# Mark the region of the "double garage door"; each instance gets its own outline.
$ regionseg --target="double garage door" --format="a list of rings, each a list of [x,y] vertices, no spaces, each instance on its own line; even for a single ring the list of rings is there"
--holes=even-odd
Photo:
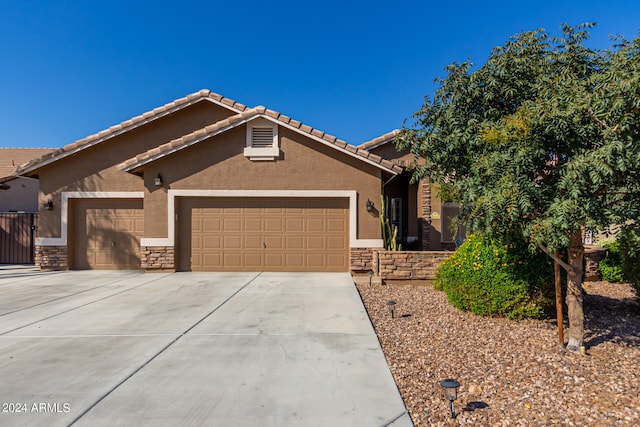
[[[346,199],[292,198],[273,199],[269,198],[185,198],[180,200],[178,212],[177,268],[181,270],[206,271],[348,271],[348,203]]]
[[[179,198],[177,209],[176,244],[176,269],[187,271],[348,271],[349,244],[348,215],[348,200],[341,198]],[[76,269],[140,269],[140,239],[144,234],[143,200],[111,199],[79,199],[74,202],[71,212],[72,234],[71,266]]]

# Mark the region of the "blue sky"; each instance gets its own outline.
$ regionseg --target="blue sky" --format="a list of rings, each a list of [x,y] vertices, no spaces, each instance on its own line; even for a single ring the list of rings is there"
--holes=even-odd
[[[589,46],[607,47],[609,34],[620,34],[631,39],[640,33],[640,0],[526,1],[367,1],[329,0],[313,2],[283,0],[278,2],[228,1],[56,1],[4,0],[0,9],[0,147],[60,147],[200,89],[208,89],[250,106],[263,105],[356,145],[397,128],[420,107],[424,95],[434,93],[434,77],[443,76],[446,64],[471,58],[475,64],[482,64],[494,46],[503,44],[513,34],[542,27],[557,34],[563,21],[572,25],[596,21]]]

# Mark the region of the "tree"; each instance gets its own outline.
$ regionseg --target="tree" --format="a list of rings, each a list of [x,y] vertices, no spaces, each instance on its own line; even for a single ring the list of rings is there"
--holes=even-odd
[[[426,97],[422,108],[414,114],[413,124],[404,128],[397,140],[398,148],[408,148],[422,162],[415,162],[414,181],[426,177],[453,185],[462,202],[462,218],[470,229],[493,235],[513,233],[521,234],[561,264],[567,273],[567,300],[570,324],[568,350],[579,351],[583,344],[584,320],[582,305],[583,242],[582,237],[584,230],[600,231],[611,225],[637,219],[640,208],[640,40],[614,40],[614,45],[603,51],[585,47],[592,24],[571,27],[564,24],[561,36],[552,36],[542,29],[512,36],[502,47],[495,47],[485,65],[474,70],[472,62],[454,63],[447,67],[447,77],[436,79],[439,86],[433,98]],[[568,258],[566,262],[553,255],[556,249],[566,250]]]

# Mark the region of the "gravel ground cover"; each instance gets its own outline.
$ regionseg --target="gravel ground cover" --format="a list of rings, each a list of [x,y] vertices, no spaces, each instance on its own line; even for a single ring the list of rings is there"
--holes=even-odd
[[[414,424],[420,426],[474,425],[479,426],[640,426],[640,313],[633,288],[627,285],[596,282],[585,283],[584,305],[586,334],[585,338],[586,356],[569,353],[558,344],[556,320],[509,321],[501,318],[485,318],[459,311],[448,303],[444,292],[434,290],[428,282],[388,282],[381,285],[358,284],[357,286],[380,341],[388,363]],[[456,378],[461,385],[455,406],[457,415],[453,421],[439,383],[444,378]],[[386,303],[391,300],[396,301],[396,318],[392,319]],[[565,319],[565,340],[568,326]]]

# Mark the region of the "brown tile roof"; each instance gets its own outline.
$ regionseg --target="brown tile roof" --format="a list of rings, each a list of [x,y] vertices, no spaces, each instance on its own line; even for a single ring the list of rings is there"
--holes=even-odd
[[[53,148],[0,148],[0,182],[2,182],[3,178],[11,176],[20,166],[27,163],[32,160],[40,157],[54,150]]]
[[[368,141],[363,143],[358,146],[360,147],[369,150],[380,146],[390,142],[394,141],[396,136],[400,133],[400,130],[396,129],[392,131]]]
[[[204,89],[188,95],[118,124],[92,135],[86,137],[64,147],[48,153],[40,157],[33,160],[19,169],[18,173],[23,174],[27,173],[40,167],[106,140],[184,108],[195,103],[205,100],[215,103],[237,113],[247,110],[246,106],[209,90]]]
[[[119,166],[127,172],[134,172],[148,163],[192,145],[259,117],[265,118],[316,140],[340,151],[392,173],[397,174],[402,172],[403,168],[364,149],[353,146],[333,136],[313,128],[280,113],[262,106],[244,110],[244,111],[182,137],[173,140],[128,160]]]

